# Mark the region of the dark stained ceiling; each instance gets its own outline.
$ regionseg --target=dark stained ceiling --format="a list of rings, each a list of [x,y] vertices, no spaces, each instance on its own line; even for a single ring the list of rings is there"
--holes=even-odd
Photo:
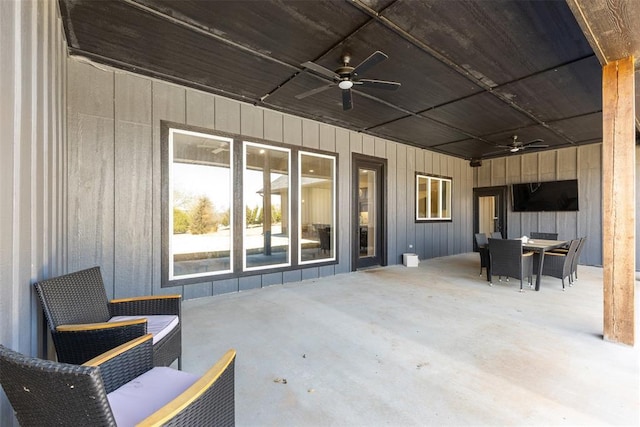
[[[540,138],[551,149],[602,141],[601,65],[566,1],[530,1],[496,0],[487,1],[409,0],[297,1],[97,0],[59,0],[70,53],[112,66],[163,79],[257,105],[466,159],[498,157],[511,154],[499,146],[509,144],[515,134],[521,142]],[[378,49],[390,57],[359,77],[401,82],[398,91],[354,87],[352,110],[343,111],[340,90],[337,86],[300,100],[296,95],[332,82],[300,65],[310,60],[330,70],[338,69],[342,55],[349,52],[354,66]]]

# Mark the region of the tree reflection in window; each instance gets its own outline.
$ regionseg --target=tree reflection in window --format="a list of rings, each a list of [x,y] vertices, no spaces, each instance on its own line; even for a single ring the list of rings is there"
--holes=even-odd
[[[170,129],[169,138],[170,167],[169,172],[169,280],[190,278],[231,272],[233,263],[232,194],[232,170],[231,155],[233,143],[231,139],[178,129]]]

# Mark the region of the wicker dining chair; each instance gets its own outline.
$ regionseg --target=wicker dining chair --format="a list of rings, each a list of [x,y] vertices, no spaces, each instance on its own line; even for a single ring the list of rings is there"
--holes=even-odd
[[[581,238],[580,237],[580,242],[574,256],[571,268],[572,274],[572,281],[571,286],[578,278],[577,274],[577,270],[579,263],[579,259],[586,243],[587,238],[586,236]]]
[[[575,256],[580,243],[580,239],[575,239],[570,242],[568,250],[564,253],[551,251],[544,254],[543,267],[542,275],[549,276],[561,279],[563,292],[565,289],[565,278],[568,279],[570,285],[572,285],[572,266],[575,259]],[[539,274],[537,270],[539,253],[534,254],[534,273]]]
[[[482,275],[482,269],[488,267],[489,262],[489,258],[488,239],[486,233],[475,233],[474,237],[477,248],[479,253],[480,259],[480,275]]]
[[[495,231],[490,234],[490,238],[497,239],[503,239],[503,236],[501,232],[499,231]]]
[[[544,232],[533,232],[532,230],[529,237],[532,239],[554,240],[558,240],[558,233]]]
[[[577,269],[579,264],[579,260],[583,249],[586,243],[587,237],[578,238],[579,242],[577,249],[572,261],[571,266],[570,287],[577,281]],[[568,251],[568,247],[563,247],[565,248],[560,248],[550,251],[554,253],[559,253],[565,255]]]
[[[148,334],[124,344],[81,365],[74,365],[29,357],[0,345],[0,383],[15,412],[19,424],[24,427],[49,425],[80,426],[141,426],[164,425],[197,426],[233,426],[235,422],[234,376],[235,350],[230,350],[201,377],[193,374],[166,367],[153,367],[152,335]]]
[[[493,287],[493,276],[498,275],[500,281],[503,276],[507,278],[511,277],[520,280],[520,292],[523,292],[523,279],[527,279],[527,283],[531,286],[532,282],[533,264],[533,252],[523,252],[521,239],[498,239],[488,238],[489,243],[490,275],[489,285]]]
[[[331,250],[331,240],[330,242],[331,234],[331,227],[322,227],[318,229],[318,235],[320,243],[319,249],[324,253]]]
[[[67,363],[80,364],[117,346],[149,332],[153,334],[154,362],[155,366],[168,366],[178,359],[178,369],[181,369],[181,295],[148,296],[113,300],[108,301],[99,266],[88,269],[41,281],[34,284],[42,306],[58,357],[58,361]]]

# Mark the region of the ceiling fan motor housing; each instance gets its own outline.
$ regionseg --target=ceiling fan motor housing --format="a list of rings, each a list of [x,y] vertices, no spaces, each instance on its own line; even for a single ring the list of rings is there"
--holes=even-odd
[[[343,66],[335,70],[335,73],[339,75],[339,76],[343,78],[351,76],[353,71],[354,71],[354,67],[347,66]]]

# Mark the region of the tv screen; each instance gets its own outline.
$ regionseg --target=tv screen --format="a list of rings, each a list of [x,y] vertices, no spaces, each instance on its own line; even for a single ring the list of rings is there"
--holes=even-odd
[[[512,207],[514,212],[566,211],[578,211],[578,180],[563,180],[559,181],[513,184],[512,187]]]

